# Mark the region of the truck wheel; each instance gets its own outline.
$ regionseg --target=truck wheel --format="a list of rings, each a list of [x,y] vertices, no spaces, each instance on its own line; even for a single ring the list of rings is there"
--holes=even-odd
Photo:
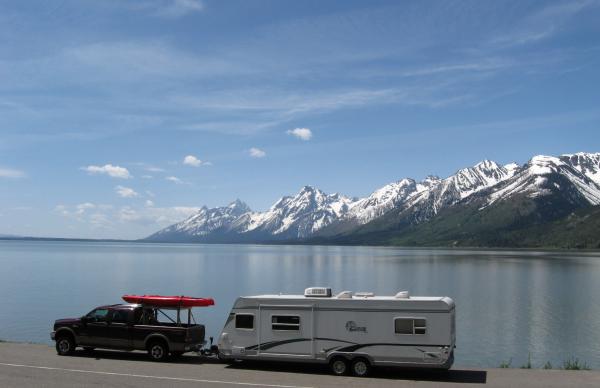
[[[167,358],[169,353],[168,348],[164,342],[160,341],[155,341],[150,343],[148,347],[148,353],[153,361],[165,361]]]
[[[331,360],[330,364],[330,368],[333,374],[339,376],[344,375],[347,373],[348,369],[348,363],[346,359],[342,357],[336,357]]]
[[[63,335],[63,336],[57,338],[56,341],[56,349],[58,354],[62,356],[71,355],[74,351],[76,346],[74,341],[71,336],[67,335]]]
[[[371,367],[369,361],[363,358],[357,358],[353,360],[351,368],[353,375],[359,377],[364,377],[368,375]]]

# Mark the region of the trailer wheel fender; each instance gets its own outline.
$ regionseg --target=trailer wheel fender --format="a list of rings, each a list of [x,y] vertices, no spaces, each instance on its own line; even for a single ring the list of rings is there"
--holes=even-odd
[[[374,360],[372,359],[371,355],[364,353],[354,353],[348,356],[351,362],[357,358],[362,358],[369,362],[372,366],[374,364]]]
[[[328,355],[327,360],[328,363],[336,357],[342,357],[346,359],[349,363],[353,361],[356,358],[362,358],[366,359],[372,366],[374,364],[374,360],[372,359],[371,355],[364,353],[344,353],[340,352],[340,353],[333,352]]]

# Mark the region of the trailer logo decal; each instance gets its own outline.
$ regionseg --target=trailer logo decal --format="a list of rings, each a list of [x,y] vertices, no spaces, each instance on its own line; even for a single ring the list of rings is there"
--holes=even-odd
[[[347,321],[345,327],[347,331],[352,332],[360,332],[367,333],[367,328],[364,326],[357,326],[357,324],[353,321]]]

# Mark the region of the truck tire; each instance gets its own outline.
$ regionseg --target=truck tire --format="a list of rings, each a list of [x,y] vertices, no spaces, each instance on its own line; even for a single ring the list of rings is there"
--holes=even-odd
[[[363,358],[355,358],[352,362],[351,367],[352,373],[354,376],[361,377],[365,377],[369,374],[371,367],[370,363],[367,359]]]
[[[169,353],[168,347],[164,341],[156,340],[150,342],[148,346],[148,353],[150,357],[153,361],[166,361],[168,357]]]
[[[348,360],[343,357],[334,357],[330,362],[330,368],[333,374],[339,376],[346,375],[348,371]]]
[[[56,349],[58,354],[62,356],[72,355],[75,349],[76,345],[74,340],[72,336],[67,334],[59,336],[56,340]]]

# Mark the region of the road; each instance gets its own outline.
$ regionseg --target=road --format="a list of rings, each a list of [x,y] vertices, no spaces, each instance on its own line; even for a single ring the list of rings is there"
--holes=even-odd
[[[529,370],[515,369],[453,369],[448,372],[414,371],[405,371],[398,369],[376,369],[370,378],[342,377],[330,375],[327,368],[323,366],[277,363],[241,363],[233,365],[222,364],[190,354],[163,364],[148,360],[144,352],[129,352],[97,351],[91,352],[77,351],[73,356],[63,357],[56,355],[54,348],[46,345],[0,343],[0,387],[6,388],[19,387],[142,387],[146,388],[163,387],[218,387],[229,388],[260,387],[283,388],[334,387],[424,387],[516,387],[520,388],[537,387],[600,387],[600,371]]]

